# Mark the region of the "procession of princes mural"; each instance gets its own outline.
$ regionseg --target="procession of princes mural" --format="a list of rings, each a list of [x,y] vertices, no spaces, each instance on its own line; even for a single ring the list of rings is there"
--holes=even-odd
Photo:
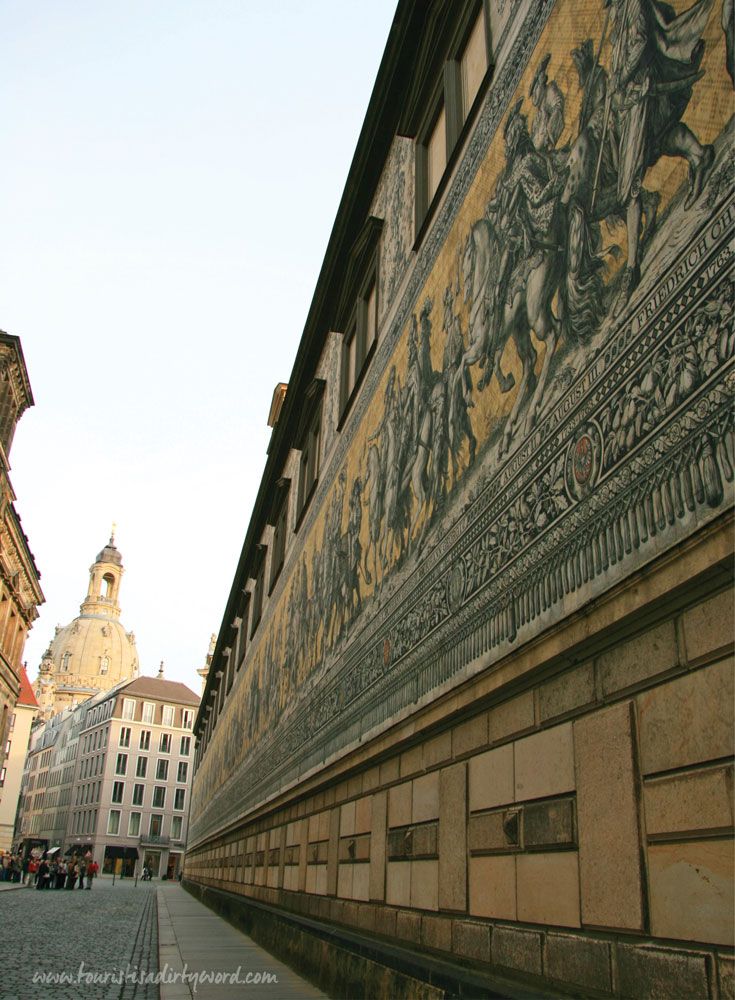
[[[273,726],[295,692],[350,640],[353,630],[379,607],[407,572],[413,571],[459,512],[543,424],[544,417],[622,326],[641,324],[640,305],[732,195],[735,184],[733,117],[735,22],[732,0],[701,0],[687,7],[650,0],[607,0],[596,10],[557,3],[405,327],[327,500],[299,554],[240,689],[223,764],[227,771],[254,739]],[[612,467],[731,360],[735,347],[732,269],[609,401],[599,422],[602,471]],[[524,537],[543,530],[574,501],[561,467],[522,502],[489,557],[499,567]],[[732,481],[735,459],[732,430],[728,428],[717,442],[717,475]],[[700,488],[716,491],[714,479]]]

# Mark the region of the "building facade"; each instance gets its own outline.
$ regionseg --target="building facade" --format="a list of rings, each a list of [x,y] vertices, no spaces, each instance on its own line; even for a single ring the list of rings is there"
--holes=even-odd
[[[15,836],[25,852],[35,847],[83,856],[89,852],[96,858],[103,874],[140,875],[144,866],[156,875],[178,876],[186,840],[193,757],[192,727],[200,699],[183,684],[166,680],[160,675],[121,682],[110,692],[102,692],[73,709],[61,710],[36,731],[26,765],[23,806]]]
[[[13,844],[13,834],[26,756],[28,750],[32,724],[38,713],[38,706],[25,670],[25,666],[21,666],[20,671],[21,691],[10,719],[7,738],[4,749],[4,758],[0,771],[0,851],[10,852]]]
[[[34,686],[34,692],[42,712],[47,716],[75,706],[99,692],[109,690],[121,681],[137,677],[139,669],[134,633],[126,630],[120,621],[119,592],[124,571],[121,554],[114,545],[114,531],[109,542],[98,554],[89,572],[88,592],[80,608],[80,615],[65,627],[57,626],[55,635],[43,657]]]
[[[10,466],[9,457],[17,424],[26,409],[34,405],[33,398],[19,338],[0,332],[0,738],[2,747],[6,744],[16,702],[21,692],[21,661],[27,634],[38,615],[38,606],[45,601],[40,586],[40,576],[15,507],[16,498],[9,477]],[[5,797],[0,787],[0,804]]]
[[[642,0],[431,2],[400,0],[287,389],[280,395],[263,478],[220,629],[198,717],[186,885],[334,991],[355,987],[350,995],[444,995],[478,988],[555,990],[579,995],[713,997],[733,994],[733,434],[734,30],[732,3]]]

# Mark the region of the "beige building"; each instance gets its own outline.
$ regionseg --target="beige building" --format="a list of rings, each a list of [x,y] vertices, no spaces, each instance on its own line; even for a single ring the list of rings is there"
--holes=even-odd
[[[163,679],[162,670],[157,677],[141,677],[118,684],[112,691],[99,694],[72,711],[66,710],[52,718],[36,735],[26,768],[25,806],[16,837],[26,850],[35,846],[80,855],[92,852],[104,874],[141,875],[144,864],[155,875],[178,876],[186,840],[193,753],[192,729],[200,699],[183,684]]]
[[[49,715],[82,702],[101,691],[107,691],[120,682],[138,676],[138,660],[134,633],[126,630],[120,621],[119,592],[124,571],[121,554],[114,545],[114,532],[108,544],[101,550],[90,569],[88,591],[80,609],[80,615],[65,627],[57,627],[55,635],[43,657],[33,690],[43,713]]]
[[[10,851],[13,843],[13,833],[26,756],[28,749],[32,723],[38,712],[38,705],[30,685],[25,668],[20,666],[21,691],[10,719],[8,734],[3,753],[4,757],[0,770],[0,850]]]
[[[27,634],[38,615],[38,606],[45,601],[39,583],[40,576],[14,504],[15,496],[9,477],[9,456],[17,423],[22,415],[34,402],[19,338],[0,332],[0,746],[5,745],[16,701],[21,691],[21,662]],[[0,803],[4,790],[0,789]]]

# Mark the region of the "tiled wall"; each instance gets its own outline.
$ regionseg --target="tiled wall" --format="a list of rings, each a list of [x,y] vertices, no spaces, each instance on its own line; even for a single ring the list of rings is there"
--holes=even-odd
[[[568,987],[626,996],[667,995],[726,997],[732,995],[733,891],[733,592],[726,589],[668,617],[664,612],[629,638],[598,648],[590,658],[551,675],[540,662],[535,684],[502,700],[478,705],[478,711],[300,800],[291,802],[187,858],[188,877],[294,911],[483,965],[498,972],[543,978]]]

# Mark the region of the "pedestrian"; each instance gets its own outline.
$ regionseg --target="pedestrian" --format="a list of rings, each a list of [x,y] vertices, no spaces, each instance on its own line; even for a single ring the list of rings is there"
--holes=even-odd
[[[67,864],[65,860],[61,859],[58,864],[55,885],[55,889],[60,889],[64,888],[67,874]]]
[[[92,886],[92,882],[96,875],[98,871],[98,864],[92,859],[89,863],[87,867],[87,890],[91,890]]]
[[[34,885],[37,883],[38,863],[37,859],[33,856],[29,862],[29,883]]]
[[[40,890],[48,888],[49,872],[49,866],[46,860],[42,859],[38,867],[36,888]]]
[[[87,865],[85,861],[81,861],[79,868],[79,880],[78,889],[84,889],[84,883],[87,871]]]
[[[72,858],[67,867],[66,889],[73,890],[76,882],[77,872],[76,862]]]
[[[3,852],[2,857],[0,861],[1,867],[0,876],[0,880],[5,881],[8,879],[9,867],[9,855]]]
[[[12,879],[13,883],[20,883],[21,879],[21,862],[17,855],[13,855],[11,860],[12,874]]]
[[[22,865],[22,883],[26,884],[28,877],[29,872],[30,860],[28,856],[23,858]]]

